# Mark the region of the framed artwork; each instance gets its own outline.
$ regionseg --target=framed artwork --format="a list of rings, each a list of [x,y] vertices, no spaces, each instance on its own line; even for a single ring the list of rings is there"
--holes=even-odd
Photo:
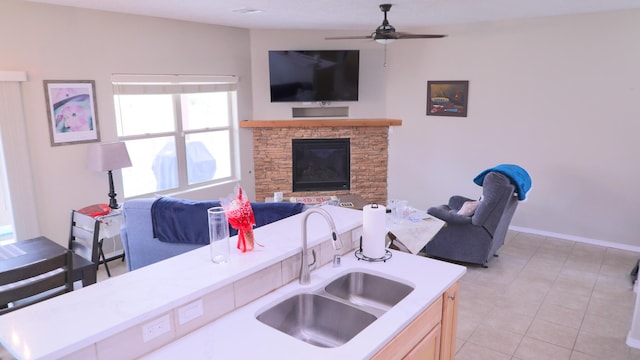
[[[468,89],[469,81],[428,81],[427,86],[427,110],[426,115],[444,116],[467,117]]]
[[[55,146],[79,143],[100,142],[97,119],[97,111],[95,99],[95,82],[91,80],[65,81],[60,80],[43,80],[47,110],[51,145]]]

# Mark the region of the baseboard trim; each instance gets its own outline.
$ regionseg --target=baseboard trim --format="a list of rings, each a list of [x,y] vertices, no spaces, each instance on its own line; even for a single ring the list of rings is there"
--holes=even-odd
[[[635,349],[640,349],[640,340],[636,339],[632,337],[631,332],[629,332],[626,339],[626,344],[630,347],[637,348]]]
[[[514,226],[510,226],[509,229],[520,232],[550,237],[594,245],[629,251],[638,252],[640,253],[640,246],[635,246],[624,244],[607,241],[588,238],[572,235],[551,232],[528,228],[524,227]]]

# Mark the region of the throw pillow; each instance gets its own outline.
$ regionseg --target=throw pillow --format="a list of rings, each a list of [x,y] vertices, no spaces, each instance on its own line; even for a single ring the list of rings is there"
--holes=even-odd
[[[477,207],[479,203],[479,201],[467,201],[463,203],[462,207],[458,210],[457,214],[460,215],[467,216],[471,216],[474,214]]]

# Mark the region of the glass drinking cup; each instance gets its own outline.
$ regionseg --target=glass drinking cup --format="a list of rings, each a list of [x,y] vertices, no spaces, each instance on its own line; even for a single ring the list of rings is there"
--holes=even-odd
[[[214,207],[207,210],[208,214],[209,234],[210,240],[211,260],[215,263],[225,263],[229,261],[230,257],[229,232],[229,224],[224,209],[221,207]]]

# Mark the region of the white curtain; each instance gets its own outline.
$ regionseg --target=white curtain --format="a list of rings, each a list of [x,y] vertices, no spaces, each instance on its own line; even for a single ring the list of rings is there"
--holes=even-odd
[[[13,216],[14,233],[17,240],[33,238],[40,235],[39,221],[36,209],[36,205],[30,158],[21,92],[21,82],[27,81],[27,72],[15,71],[0,71],[0,163],[4,163],[4,168],[0,170],[1,175],[6,182],[6,187],[0,190],[5,192],[10,204]]]

